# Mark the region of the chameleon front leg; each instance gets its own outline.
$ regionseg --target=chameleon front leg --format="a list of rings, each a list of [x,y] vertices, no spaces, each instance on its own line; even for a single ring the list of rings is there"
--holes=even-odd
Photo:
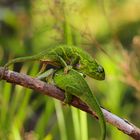
[[[71,65],[67,65],[67,64],[64,59],[60,56],[58,56],[59,60],[61,64],[64,68],[64,72],[66,75],[71,68],[72,70],[72,66]]]
[[[80,55],[76,54],[75,55],[75,56],[72,60],[70,65],[74,66],[75,65],[79,63],[80,59]]]
[[[77,54],[73,59],[74,60],[72,60],[70,65],[76,68],[77,70],[79,66],[79,62],[81,58],[80,59],[80,55]],[[83,73],[82,74],[82,75],[85,79],[86,75]]]
[[[70,104],[72,100],[73,96],[73,95],[68,93],[68,92],[65,91],[65,95],[64,104]]]
[[[81,59],[79,54],[76,54],[76,55],[71,62],[71,64],[69,65],[71,65],[77,69],[80,69],[78,68],[80,64],[79,63],[80,59]],[[83,72],[82,74],[85,79],[86,76]]]
[[[77,88],[70,86],[66,86],[65,91],[65,98],[64,103],[70,104],[72,100],[73,96],[75,96],[80,97],[78,96],[82,93],[80,92],[79,91]]]

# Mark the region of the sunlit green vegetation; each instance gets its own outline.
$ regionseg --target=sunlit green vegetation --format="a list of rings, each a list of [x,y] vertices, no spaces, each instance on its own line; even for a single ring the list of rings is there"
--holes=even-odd
[[[119,116],[127,119],[131,122],[140,127],[140,60],[140,0],[134,0],[83,0],[79,1],[75,0],[44,0],[40,1],[20,0],[7,1],[2,0],[0,3],[0,60],[2,66],[11,59],[16,57],[33,55],[50,47],[54,47],[60,44],[72,44],[82,48],[91,54],[105,69],[106,73],[106,77],[105,81],[99,81],[86,77],[86,79],[91,88],[98,99],[101,105]],[[5,81],[0,81],[0,139],[5,140],[79,140],[92,140],[99,139],[100,135],[100,128],[98,122],[90,115],[68,106],[63,106],[60,102],[31,90],[10,84]],[[33,76],[37,74],[40,66],[38,62],[16,63],[15,65],[9,68]],[[111,125],[107,125],[107,140],[130,140],[130,138]]]

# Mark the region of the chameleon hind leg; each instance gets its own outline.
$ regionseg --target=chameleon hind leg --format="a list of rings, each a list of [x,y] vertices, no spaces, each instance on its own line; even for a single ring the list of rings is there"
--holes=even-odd
[[[46,63],[42,63],[42,66],[37,75],[41,75],[41,72],[42,74],[45,70],[47,66],[47,64]]]
[[[57,67],[57,64],[54,62],[52,62],[48,60],[46,61],[41,61],[41,69],[39,71],[38,75],[39,75],[44,72],[46,68],[49,64],[55,67]]]
[[[40,75],[36,77],[36,78],[41,80],[46,79],[44,80],[51,84],[53,84],[53,75],[55,71],[54,69],[50,69],[46,71]]]
[[[43,72],[44,74],[44,72],[49,64],[54,67],[56,67],[53,69],[57,69],[61,67],[56,63],[48,60],[46,61],[41,61],[42,65],[40,70],[39,71],[37,75],[37,77],[41,75]]]

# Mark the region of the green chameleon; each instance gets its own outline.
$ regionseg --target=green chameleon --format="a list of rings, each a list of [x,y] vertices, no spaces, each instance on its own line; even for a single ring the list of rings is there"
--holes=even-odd
[[[99,118],[99,120],[102,130],[102,140],[105,140],[106,130],[106,125],[105,121],[104,116],[100,107],[100,106],[97,101],[87,83],[83,77],[80,73],[73,69],[69,70],[67,74],[64,73],[62,69],[59,70],[55,72],[53,79],[55,85],[65,91],[65,101],[66,103],[70,103],[71,100],[73,95],[78,97],[79,98],[89,106],[91,110],[95,110]]]
[[[55,74],[54,79],[55,82],[57,86],[65,90],[66,94],[66,102],[69,102],[72,96],[70,95],[74,95],[77,96],[81,99],[91,107],[91,109],[95,109],[97,112],[98,117],[99,115],[100,122],[104,131],[103,132],[103,140],[105,139],[105,134],[106,130],[104,118],[101,110],[94,96],[93,96],[91,91],[84,79],[78,72],[80,72],[84,75],[87,75],[95,79],[99,80],[103,80],[105,79],[105,75],[104,68],[95,61],[97,60],[94,59],[87,53],[81,49],[74,46],[62,45],[60,45],[48,51],[48,50],[45,51],[33,56],[24,57],[16,58],[5,64],[4,69],[4,73],[7,68],[10,65],[17,62],[34,61],[40,61],[44,64],[43,65],[41,69],[40,74],[44,72],[46,69],[46,65],[50,64],[59,68],[64,68],[64,70],[59,71]],[[46,77],[48,76],[44,75],[42,76]],[[80,93],[82,91],[84,94]],[[60,82],[63,81],[63,83]]]
[[[45,71],[47,65],[50,64],[59,68],[64,68],[64,72],[67,73],[70,68],[71,70],[71,67],[76,70],[95,79],[99,80],[103,80],[105,79],[105,75],[104,68],[95,61],[97,60],[94,59],[87,53],[83,50],[77,47],[73,46],[63,45],[59,45],[61,46],[58,46],[49,50],[44,51],[36,55],[26,57],[22,57],[16,58],[4,65],[4,73],[8,66],[10,65],[17,62],[34,61],[41,61],[42,65],[43,64],[41,69],[39,73],[41,74],[42,73]]]

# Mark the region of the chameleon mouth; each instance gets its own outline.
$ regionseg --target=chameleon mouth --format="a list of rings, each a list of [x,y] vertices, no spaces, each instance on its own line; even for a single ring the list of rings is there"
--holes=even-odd
[[[105,80],[105,73],[101,75],[103,76],[100,77],[100,80]]]
[[[105,72],[101,72],[103,73],[98,73],[97,76],[97,80],[105,80]]]
[[[99,80],[105,80],[105,75],[99,75],[95,77],[94,78],[94,79]]]
[[[97,73],[89,76],[92,77],[97,80],[105,80],[105,72],[101,73],[97,72],[99,73]]]
[[[103,67],[99,65],[97,69],[97,80],[104,80],[105,79],[105,75],[104,68]]]
[[[90,73],[86,74],[90,77],[91,77],[97,80],[105,80],[105,73],[91,73],[93,74]]]

